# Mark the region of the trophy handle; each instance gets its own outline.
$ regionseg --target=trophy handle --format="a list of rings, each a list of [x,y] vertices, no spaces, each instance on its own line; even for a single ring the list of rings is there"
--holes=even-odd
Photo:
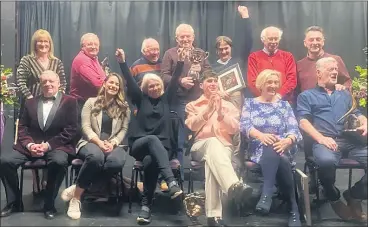
[[[209,56],[209,52],[205,52],[205,55],[204,60],[206,60]]]

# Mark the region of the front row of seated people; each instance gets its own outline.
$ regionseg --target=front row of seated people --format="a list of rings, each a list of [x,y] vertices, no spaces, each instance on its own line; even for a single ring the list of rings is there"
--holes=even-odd
[[[232,137],[240,131],[248,141],[251,160],[260,165],[264,178],[262,195],[255,209],[265,214],[270,211],[272,188],[276,182],[280,190],[289,198],[290,208],[289,226],[297,226],[301,224],[294,194],[292,167],[296,143],[302,139],[298,126],[308,135],[313,138],[313,155],[319,165],[319,177],[334,210],[341,219],[366,220],[366,215],[361,208],[361,200],[367,199],[367,174],[349,190],[343,193],[347,205],[340,201],[340,194],[335,185],[335,166],[345,152],[351,157],[367,167],[367,145],[355,144],[342,136],[343,122],[336,122],[352,107],[351,96],[347,90],[336,90],[337,76],[337,61],[330,57],[317,60],[316,69],[318,82],[316,88],[305,91],[298,97],[297,110],[299,126],[288,102],[280,100],[276,92],[280,85],[280,73],[272,70],[266,70],[260,73],[257,79],[256,86],[262,95],[245,101],[239,121],[239,112],[231,103],[220,98],[218,88],[217,77],[212,71],[205,71],[201,78],[202,97],[186,105],[187,118],[185,123],[194,132],[200,131],[192,147],[191,155],[194,159],[205,162],[206,214],[209,226],[223,225],[220,197],[222,192],[240,202],[247,202],[252,190],[249,186],[240,182],[231,165]],[[178,86],[178,78],[183,68],[183,62],[188,55],[185,50],[178,50],[179,60],[169,86],[165,92],[162,80],[153,74],[145,75],[140,88],[133,79],[126,64],[123,50],[118,49],[116,53],[128,89],[127,95],[137,107],[137,115],[130,114],[123,90],[123,82],[118,74],[110,74],[105,81],[98,96],[87,101],[81,114],[83,137],[77,145],[77,157],[83,159],[84,163],[75,184],[62,192],[62,200],[70,200],[68,216],[74,219],[80,218],[80,197],[83,192],[96,178],[97,174],[111,174],[122,169],[126,155],[120,145],[124,137],[128,132],[129,138],[130,155],[144,163],[145,180],[141,211],[137,219],[138,223],[150,223],[152,201],[157,181],[158,174],[162,175],[168,184],[171,198],[179,197],[182,193],[169,166],[170,147],[169,122],[169,107],[172,97]],[[54,218],[56,211],[53,204],[70,160],[76,157],[73,139],[77,132],[77,100],[58,92],[60,84],[58,75],[52,71],[44,71],[40,78],[43,94],[26,101],[25,110],[20,121],[18,140],[13,152],[7,153],[1,157],[0,170],[1,177],[6,190],[7,204],[1,213],[1,218],[23,210],[18,182],[17,168],[26,161],[42,158],[47,161],[49,174],[45,198],[44,213],[46,218]],[[367,133],[367,119],[355,110],[361,125],[358,129],[365,137]]]

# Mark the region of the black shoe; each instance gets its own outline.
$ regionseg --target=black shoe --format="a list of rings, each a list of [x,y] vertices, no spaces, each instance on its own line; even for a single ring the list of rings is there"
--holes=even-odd
[[[18,212],[22,212],[23,210],[23,204],[19,204],[15,202],[13,203],[7,204],[3,209],[1,212],[0,217],[5,217],[9,216],[13,213]]]
[[[238,182],[234,184],[228,189],[228,198],[231,200],[233,200],[238,203],[239,202],[243,204],[243,203],[247,202],[251,198],[253,190],[253,188],[241,182]]]
[[[288,227],[298,227],[302,226],[300,219],[300,214],[297,212],[291,212],[290,215],[288,222]]]
[[[142,206],[141,210],[138,217],[137,218],[137,223],[140,225],[149,224],[151,221],[151,213],[150,208],[146,206]]]
[[[211,227],[215,226],[213,227],[227,227],[227,226],[224,221],[220,218],[216,217],[211,217],[213,218],[207,218],[207,226]]]
[[[272,196],[268,195],[261,195],[260,199],[257,204],[256,207],[256,211],[264,215],[268,214],[270,210],[272,202]]]
[[[168,184],[169,190],[169,194],[171,198],[172,199],[173,199],[183,194],[183,192],[178,185],[177,182],[173,181]]]
[[[49,210],[45,210],[44,212],[44,216],[45,218],[51,220],[49,219],[54,219],[57,212],[55,208]]]

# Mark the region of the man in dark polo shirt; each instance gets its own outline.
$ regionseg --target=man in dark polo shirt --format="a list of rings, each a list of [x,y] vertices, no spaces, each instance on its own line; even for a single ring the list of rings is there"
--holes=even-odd
[[[323,49],[325,42],[324,34],[322,28],[318,26],[312,26],[307,28],[305,32],[304,46],[306,47],[308,52],[306,57],[302,59],[297,62],[297,84],[296,91],[297,95],[302,92],[308,89],[314,88],[316,84],[317,80],[316,81],[315,65],[316,61],[324,57],[333,57],[337,61],[338,67],[338,77],[337,84],[343,85],[347,88],[351,88],[351,79],[349,75],[348,71],[341,57],[333,54],[326,53]]]
[[[335,88],[338,78],[338,63],[334,58],[330,57],[318,59],[316,66],[316,70],[317,82],[316,87],[305,91],[300,94],[297,99],[297,113],[299,120],[300,128],[313,139],[312,149],[314,158],[319,166],[318,176],[323,187],[327,198],[336,214],[342,219],[347,220],[352,218],[366,222],[366,214],[362,212],[361,201],[367,199],[367,171],[365,171],[365,176],[350,189],[342,193],[347,203],[347,207],[340,199],[340,191],[334,186],[336,175],[336,169],[335,167],[344,154],[348,154],[348,157],[357,161],[367,166],[367,157],[368,149],[367,145],[363,145],[353,142],[342,135],[343,129],[343,120],[337,121],[348,112],[352,105],[352,101],[350,93],[346,90],[336,90]],[[361,126],[356,129],[364,136],[367,136],[367,118],[361,114],[357,109],[352,113],[357,116]]]

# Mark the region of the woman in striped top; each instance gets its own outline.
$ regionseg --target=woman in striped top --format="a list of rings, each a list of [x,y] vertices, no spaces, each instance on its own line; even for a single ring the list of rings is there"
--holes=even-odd
[[[24,98],[28,99],[36,96],[41,94],[40,84],[39,77],[43,71],[47,70],[51,70],[56,72],[59,76],[61,85],[60,90],[65,93],[66,85],[66,80],[65,76],[64,67],[62,61],[54,56],[54,48],[52,39],[50,34],[47,30],[39,29],[33,34],[31,42],[31,54],[22,57],[19,67],[17,69],[17,84]]]

